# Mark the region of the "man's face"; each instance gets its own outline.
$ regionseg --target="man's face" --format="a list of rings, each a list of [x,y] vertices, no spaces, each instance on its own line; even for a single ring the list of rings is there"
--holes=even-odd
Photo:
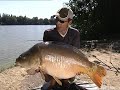
[[[64,30],[65,28],[69,28],[68,27],[71,23],[71,21],[69,20],[63,21],[58,18],[56,18],[56,25],[57,29]]]

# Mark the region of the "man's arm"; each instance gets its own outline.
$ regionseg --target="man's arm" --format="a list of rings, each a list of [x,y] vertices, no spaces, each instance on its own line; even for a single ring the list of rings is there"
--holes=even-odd
[[[43,42],[48,41],[48,31],[45,31],[43,37],[43,41],[45,41]]]
[[[73,46],[78,47],[76,48],[80,49],[80,32],[78,31],[74,38],[73,42]]]

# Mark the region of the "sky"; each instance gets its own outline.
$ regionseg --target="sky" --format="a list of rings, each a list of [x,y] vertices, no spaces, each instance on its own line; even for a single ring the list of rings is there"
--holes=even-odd
[[[3,1],[5,0],[0,0],[0,14],[2,15],[3,13],[7,14],[11,14],[17,16],[21,16],[19,15],[24,16],[25,16],[25,15],[30,18],[34,17],[43,18],[47,18],[49,19],[52,15],[56,14],[56,12],[62,7],[66,5],[63,3],[68,2],[70,1],[68,0],[24,0],[26,1],[22,0],[7,0]]]

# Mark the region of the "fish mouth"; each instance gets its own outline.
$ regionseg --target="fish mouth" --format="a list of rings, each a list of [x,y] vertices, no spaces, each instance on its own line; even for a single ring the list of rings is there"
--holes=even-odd
[[[20,63],[16,62],[15,63],[15,67],[19,67],[18,66],[22,67]]]

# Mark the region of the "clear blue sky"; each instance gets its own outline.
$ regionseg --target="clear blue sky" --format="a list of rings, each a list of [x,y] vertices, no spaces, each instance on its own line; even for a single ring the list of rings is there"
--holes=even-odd
[[[19,1],[15,0],[11,1],[13,0],[7,0],[3,1],[3,0],[2,1],[0,0],[0,14],[6,13],[4,14],[10,14],[18,16],[21,16],[19,15],[25,16],[25,15],[30,18],[34,17],[43,18],[50,18],[50,16],[51,16],[57,12],[57,10],[64,6],[65,1],[66,2],[69,2],[69,0],[24,0],[26,1],[22,0],[17,0]]]

